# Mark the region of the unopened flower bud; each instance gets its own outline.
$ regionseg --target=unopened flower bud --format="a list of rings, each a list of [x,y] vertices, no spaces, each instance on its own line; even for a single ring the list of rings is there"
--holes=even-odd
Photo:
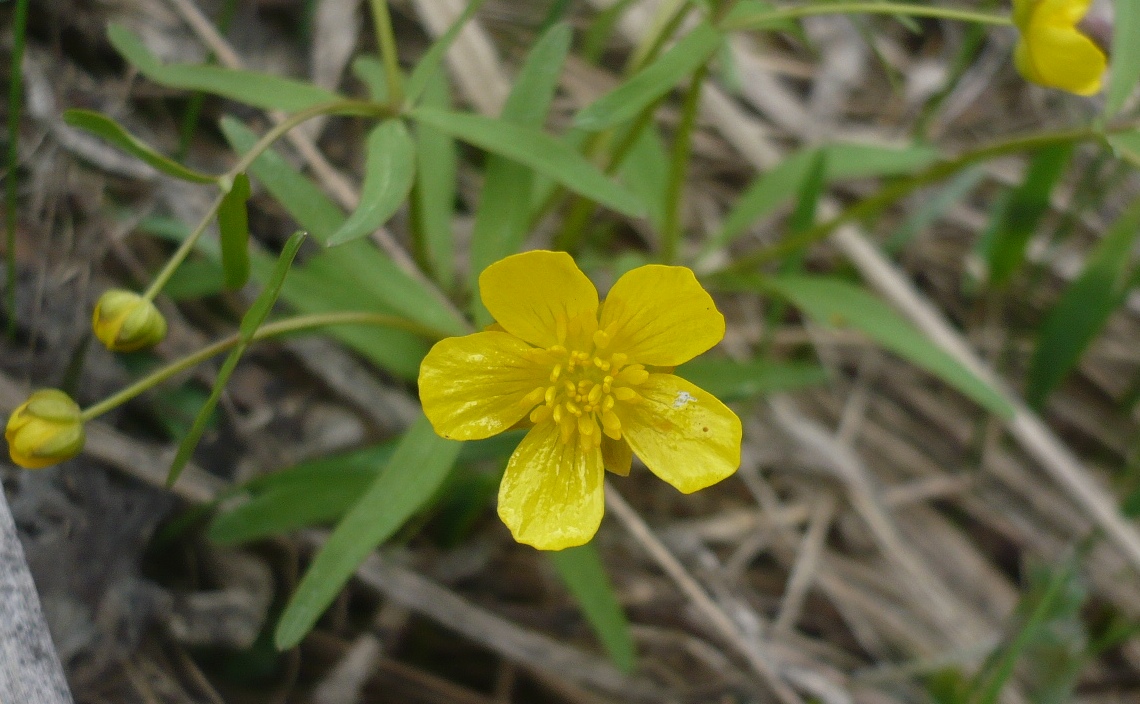
[[[85,439],[84,427],[79,406],[64,392],[54,389],[45,389],[33,393],[26,402],[12,412],[6,428],[5,437],[9,445],[10,457],[15,464],[28,469],[38,469],[62,462],[75,456],[82,450]]]
[[[95,335],[110,351],[130,352],[155,345],[166,336],[167,326],[165,319],[152,302],[133,292],[120,289],[112,289],[104,293],[96,304],[93,315],[93,328]]]

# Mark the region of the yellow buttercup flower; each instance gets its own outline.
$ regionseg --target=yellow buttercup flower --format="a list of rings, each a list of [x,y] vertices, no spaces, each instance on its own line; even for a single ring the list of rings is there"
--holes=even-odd
[[[1015,53],[1016,66],[1025,78],[1045,86],[1064,90],[1081,95],[1092,95],[1100,91],[1107,61],[1104,51],[1076,27],[1086,15],[1092,0],[1014,0],[1014,21],[1021,34]]]
[[[153,302],[136,293],[120,289],[107,290],[101,297],[94,308],[92,324],[95,336],[111,351],[131,352],[155,345],[165,337],[167,330],[166,321]]]
[[[34,392],[29,399],[12,413],[6,427],[5,437],[9,445],[10,457],[16,465],[29,469],[38,469],[62,462],[78,454],[83,449],[85,434],[80,408],[66,393],[55,389],[45,389]]]
[[[626,476],[635,452],[653,473],[686,494],[708,486],[732,474],[740,464],[741,420],[714,396],[670,372],[672,368],[708,350],[722,339],[726,326],[712,299],[688,268],[656,265],[641,266],[620,277],[601,306],[596,289],[565,252],[531,251],[506,258],[488,267],[479,278],[482,301],[498,323],[490,330],[440,341],[428,353],[420,368],[419,385],[424,412],[439,435],[460,441],[488,438],[522,422],[534,424],[509,460],[499,491],[498,513],[518,541],[541,549],[558,550],[587,543],[596,532],[602,518],[604,469]]]

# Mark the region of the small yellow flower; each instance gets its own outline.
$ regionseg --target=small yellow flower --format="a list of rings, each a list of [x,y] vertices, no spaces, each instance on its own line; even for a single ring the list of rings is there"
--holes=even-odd
[[[62,462],[75,456],[82,450],[85,439],[84,427],[79,406],[64,392],[54,389],[46,389],[34,392],[25,403],[18,407],[10,416],[5,433],[12,461],[19,466],[29,469],[38,469]]]
[[[545,550],[558,550],[587,543],[596,532],[602,518],[604,469],[626,476],[635,452],[653,473],[686,494],[708,486],[732,474],[740,463],[741,423],[737,416],[714,396],[672,373],[670,369],[706,351],[723,339],[725,320],[688,268],[656,265],[642,266],[619,278],[601,307],[596,289],[566,253],[533,250],[506,258],[488,267],[479,278],[482,301],[498,323],[489,330],[438,342],[427,355],[420,368],[419,385],[424,412],[439,435],[460,441],[490,437],[527,420],[533,425],[509,460],[499,493],[498,513],[517,541]]]
[[[94,308],[92,324],[95,336],[111,351],[131,352],[155,345],[165,337],[167,330],[166,320],[152,302],[133,292],[120,289],[107,290],[101,297]]]
[[[1014,21],[1021,34],[1015,53],[1016,66],[1025,78],[1045,86],[1064,90],[1081,95],[1092,95],[1100,91],[1107,62],[1106,54],[1077,27],[1088,11],[1092,0],[1014,0]]]

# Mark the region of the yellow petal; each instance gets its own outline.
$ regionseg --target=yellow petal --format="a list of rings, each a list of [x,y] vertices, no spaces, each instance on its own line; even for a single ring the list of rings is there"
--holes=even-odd
[[[534,407],[521,404],[522,398],[547,381],[548,372],[527,355],[531,347],[514,336],[500,332],[480,332],[462,337],[447,338],[434,345],[421,364],[419,378],[420,396],[424,411],[438,434],[448,439],[469,440],[486,438],[508,429],[525,416]]]
[[[628,476],[632,462],[632,451],[625,439],[615,440],[607,436],[603,436],[601,442],[601,448],[604,466],[609,471],[620,476]]]
[[[537,250],[509,256],[487,267],[479,277],[480,294],[485,307],[506,331],[541,348],[566,343],[567,325],[588,320],[592,326],[596,321],[598,297],[595,287],[567,253]]]
[[[517,541],[544,550],[559,550],[584,544],[592,538],[599,526],[604,512],[603,481],[604,474],[601,451],[595,447],[584,448],[580,442],[562,442],[558,425],[551,420],[535,426],[524,438],[509,460],[499,491],[498,513]]]
[[[687,381],[671,374],[652,374],[647,382],[636,390],[644,399],[636,404],[620,403],[614,407],[622,423],[623,436],[636,454],[652,472],[684,493],[689,493],[709,486],[733,474],[740,463],[741,424],[737,415],[712,395]]]
[[[1061,89],[1081,95],[1092,95],[1100,90],[1107,63],[1106,55],[1091,39],[1080,32],[1076,26],[1087,12],[1092,0],[1023,0],[1015,4],[1015,21],[1023,34],[1015,51],[1015,62],[1019,70],[1027,79],[1045,86]]]
[[[632,362],[657,366],[673,366],[683,363],[713,347],[723,338],[725,330],[724,318],[717,310],[711,296],[701,287],[692,271],[685,267],[646,265],[628,272],[617,281],[609,293],[603,306],[600,327],[609,334],[611,341],[606,351],[626,353]]]

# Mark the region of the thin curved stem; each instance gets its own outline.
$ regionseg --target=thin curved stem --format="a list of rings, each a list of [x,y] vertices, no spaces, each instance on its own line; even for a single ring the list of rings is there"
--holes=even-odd
[[[404,101],[404,94],[403,81],[398,61],[397,48],[387,0],[371,0],[370,4],[374,22],[377,42],[380,48],[391,106],[400,107]]]
[[[449,337],[447,333],[395,316],[368,312],[343,311],[339,312],[304,315],[273,322],[262,326],[252,337],[253,342],[282,335],[336,325],[371,325],[405,330],[433,340]],[[148,375],[109,397],[82,411],[81,420],[88,421],[118,406],[174,376],[234,347],[243,341],[239,332],[211,344]]]
[[[727,31],[749,29],[762,29],[781,21],[816,15],[847,14],[876,14],[945,19],[992,25],[1010,25],[1014,23],[1010,16],[968,10],[904,3],[882,2],[846,2],[818,3],[810,5],[783,8],[731,18],[720,23],[720,29]]]
[[[196,227],[183,241],[178,248],[171,256],[162,269],[155,277],[142,296],[146,301],[153,301],[158,294],[173,275],[177,268],[193,249],[220,207],[225,197],[225,192],[218,195]]]

